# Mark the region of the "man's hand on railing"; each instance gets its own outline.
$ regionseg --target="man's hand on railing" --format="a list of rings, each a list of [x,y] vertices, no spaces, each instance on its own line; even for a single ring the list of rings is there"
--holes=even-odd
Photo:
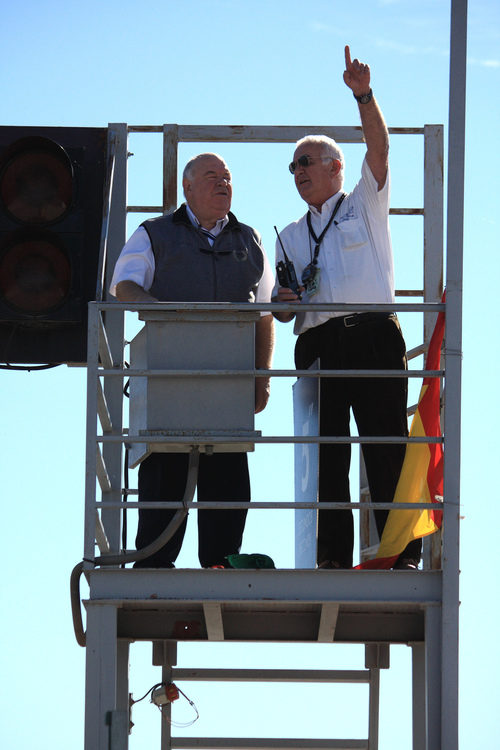
[[[270,394],[270,378],[258,377],[255,380],[255,413],[258,413],[264,410],[268,402]]]
[[[119,301],[124,302],[136,302],[140,303],[155,302],[159,300],[150,294],[142,287],[133,281],[127,280],[119,282],[116,286],[116,296]]]
[[[277,296],[272,299],[273,302],[293,304],[301,302],[301,297],[289,288],[283,287],[279,287]],[[291,311],[287,312],[273,312],[274,317],[281,322],[290,322],[295,317],[295,313]],[[300,285],[299,290],[301,295],[304,291],[304,287]]]

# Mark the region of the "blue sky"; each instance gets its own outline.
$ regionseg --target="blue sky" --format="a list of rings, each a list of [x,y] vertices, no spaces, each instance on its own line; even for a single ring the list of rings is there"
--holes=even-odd
[[[450,2],[443,0],[360,0],[355,6],[331,0],[305,4],[299,1],[175,0],[87,0],[86,4],[56,0],[20,0],[2,9],[0,60],[2,83],[0,125],[106,126],[109,121],[136,124],[256,124],[358,125],[357,107],[342,80],[344,45],[372,68],[372,85],[389,125],[398,127],[448,122],[449,38]],[[4,553],[0,629],[2,678],[0,708],[2,745],[20,750],[65,750],[83,747],[84,653],[74,641],[69,606],[69,573],[82,554],[85,427],[85,372],[63,367],[40,373],[0,372],[3,549]],[[499,364],[496,297],[499,274],[498,146],[500,55],[500,9],[496,0],[470,0],[468,30],[466,189],[465,195],[461,591],[461,748],[496,749],[500,730],[494,644],[500,614],[494,551],[498,488],[493,434],[499,417],[495,385]],[[367,698],[361,687],[334,688],[334,700],[313,688],[231,688],[188,685],[186,691],[200,709],[200,722],[181,734],[252,735],[257,719],[263,736],[364,736]],[[304,212],[287,171],[290,146],[219,145],[234,172],[234,213],[260,230],[271,261],[274,254],[274,224],[281,227]],[[248,666],[248,659],[260,666],[363,667],[363,649],[260,647],[258,652],[233,644],[180,647],[179,666]],[[382,675],[381,750],[410,750],[409,648],[391,649],[392,669]],[[293,529],[291,515],[279,510],[263,520],[262,513],[250,514],[243,551],[269,553],[280,568],[293,566]],[[423,191],[420,144],[392,139],[393,205],[418,205]],[[133,138],[129,203],[159,203],[161,179],[158,144]],[[418,220],[393,220],[397,287],[419,286],[421,230]],[[261,447],[252,458],[253,499],[292,499],[292,485],[277,481],[276,462],[292,462],[292,452],[276,454]],[[266,434],[292,434],[290,382],[274,386],[270,404],[255,426]],[[135,708],[131,750],[158,744],[159,720],[156,709],[145,701]],[[151,666],[150,645],[133,646],[130,689],[137,698],[161,678]],[[275,367],[292,367],[293,336],[286,326],[279,326]],[[347,188],[356,182],[363,151],[347,148]],[[196,566],[192,517],[179,563]],[[403,320],[408,346],[418,344],[418,325]],[[181,162],[200,149],[197,144],[180,149]]]

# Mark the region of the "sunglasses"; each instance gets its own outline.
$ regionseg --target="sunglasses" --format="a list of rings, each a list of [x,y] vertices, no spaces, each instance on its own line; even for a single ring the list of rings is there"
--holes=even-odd
[[[297,166],[307,167],[313,164],[316,158],[320,159],[321,161],[334,159],[329,156],[318,157],[314,158],[307,155],[302,155],[296,161],[292,161],[289,165],[289,170],[291,174],[295,173]]]

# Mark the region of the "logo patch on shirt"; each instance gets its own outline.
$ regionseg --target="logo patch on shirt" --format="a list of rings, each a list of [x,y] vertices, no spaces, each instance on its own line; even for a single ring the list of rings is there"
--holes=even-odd
[[[351,205],[346,213],[344,214],[335,222],[337,225],[343,222],[350,220],[357,218],[356,217],[353,204]]]

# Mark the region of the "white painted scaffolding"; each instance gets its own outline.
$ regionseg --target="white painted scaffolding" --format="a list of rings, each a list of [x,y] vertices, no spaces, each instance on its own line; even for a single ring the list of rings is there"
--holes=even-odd
[[[77,640],[87,648],[85,750],[128,750],[129,713],[128,658],[133,641],[152,641],[154,663],[162,668],[161,682],[174,680],[274,682],[365,683],[369,685],[369,732],[367,738],[315,740],[304,738],[283,739],[172,737],[169,721],[162,721],[161,750],[168,748],[337,748],[378,749],[379,672],[389,667],[390,644],[408,644],[412,650],[413,680],[413,750],[456,750],[458,746],[458,618],[462,259],[466,2],[452,2],[446,276],[446,303],[441,303],[443,271],[443,127],[391,128],[393,135],[417,134],[423,137],[425,170],[423,207],[391,209],[393,214],[418,214],[423,216],[425,256],[423,289],[404,291],[401,296],[420,298],[421,302],[398,302],[390,306],[349,305],[349,311],[382,310],[420,312],[424,319],[422,352],[427,344],[437,311],[446,311],[445,370],[437,375],[445,380],[444,426],[445,474],[441,544],[427,549],[423,571],[296,570],[131,569],[119,565],[135,555],[121,548],[123,514],[138,512],[132,493],[122,486],[124,446],[147,443],[168,451],[173,443],[195,452],[218,443],[301,443],[308,439],[294,436],[265,436],[247,429],[245,433],[144,431],[134,434],[123,422],[123,386],[126,378],[166,378],[290,376],[292,371],[256,372],[244,364],[238,369],[175,369],[124,368],[124,311],[137,310],[144,317],[213,317],[213,304],[126,305],[107,301],[92,302],[89,313],[88,402],[84,556],[72,575],[72,602]],[[177,206],[177,146],[179,142],[293,142],[307,133],[327,133],[340,143],[361,143],[360,127],[131,126],[115,124],[109,126],[108,203],[103,227],[100,288],[97,299],[104,299],[105,277],[124,244],[126,212],[163,213]],[[365,670],[183,669],[177,666],[177,643],[187,641],[365,644]],[[128,133],[162,131],[164,147],[162,206],[126,206]],[[84,632],[77,584],[83,572],[90,587]],[[217,305],[217,315],[250,315],[249,305]],[[291,503],[251,503],[250,508],[297,508]],[[178,509],[197,507],[188,491]],[[362,547],[370,546],[370,528],[362,529]],[[422,378],[426,371],[409,370],[406,376]],[[322,503],[321,508],[342,508],[342,504]],[[271,309],[271,305],[252,305],[252,310]],[[351,508],[366,508],[365,498]],[[317,504],[303,503],[303,507],[317,509]],[[217,503],[206,503],[203,508],[217,508]],[[341,311],[342,305],[326,306]],[[223,507],[242,507],[237,502]]]

